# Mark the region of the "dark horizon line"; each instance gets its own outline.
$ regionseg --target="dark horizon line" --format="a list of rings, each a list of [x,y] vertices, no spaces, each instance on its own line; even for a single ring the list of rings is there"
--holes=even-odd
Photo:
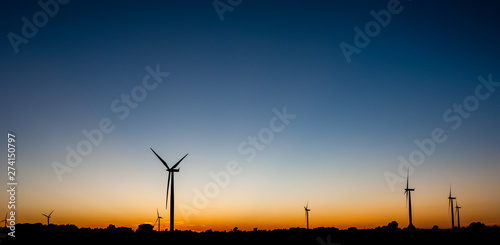
[[[207,229],[203,231],[189,230],[173,230],[176,232],[193,232],[197,233],[214,232],[257,232],[287,231],[302,230],[333,230],[342,231],[365,230],[416,230],[459,230],[482,229],[498,229],[500,226],[496,225],[497,224],[490,226],[478,221],[472,222],[467,226],[448,228],[441,228],[437,225],[435,225],[431,228],[405,227],[399,227],[399,224],[395,221],[390,221],[387,225],[379,226],[372,228],[366,228],[350,227],[343,229],[338,228],[333,226],[327,227],[322,226],[313,228],[299,227],[280,228],[270,229],[259,229],[256,227],[250,230],[239,230],[238,226],[230,230],[219,230]],[[54,224],[52,223],[48,225],[40,222],[35,223],[19,223],[15,225],[26,226],[56,227],[60,228],[71,227],[74,229],[83,230],[110,230],[115,229],[128,230],[136,232],[143,227],[147,227],[147,232],[151,227],[151,232],[156,232],[153,225],[146,223],[139,224],[135,230],[131,227],[120,226],[120,227],[110,224],[105,228],[95,227],[97,228],[85,227],[79,227],[74,224]],[[0,227],[0,230],[5,229],[9,229],[9,226],[5,227]],[[165,229],[159,232],[170,232],[170,230]]]

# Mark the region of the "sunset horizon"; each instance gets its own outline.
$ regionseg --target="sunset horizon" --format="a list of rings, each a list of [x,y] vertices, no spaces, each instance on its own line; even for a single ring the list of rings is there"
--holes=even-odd
[[[495,235],[500,225],[500,126],[500,36],[498,30],[500,3],[492,1],[431,2],[404,0],[364,1],[247,1],[243,0],[177,1],[115,1],[41,0],[37,1],[5,1],[1,3],[1,79],[0,127],[4,135],[1,182],[6,189],[0,197],[0,215],[6,227],[0,238],[14,239],[17,223],[27,231],[45,235],[69,224],[82,228],[128,227],[135,231],[141,224],[149,224],[160,230],[202,231],[245,231],[301,228],[287,239],[319,244],[315,237],[328,235],[319,227],[333,227],[343,230],[372,230],[376,240],[385,236],[377,227],[399,225],[395,237],[403,237],[415,230],[426,237],[434,229],[444,231],[435,236],[459,233],[469,226],[485,225]],[[345,243],[358,237],[346,231],[336,241]],[[302,228],[314,231],[301,237]],[[164,233],[150,239],[163,239]]]

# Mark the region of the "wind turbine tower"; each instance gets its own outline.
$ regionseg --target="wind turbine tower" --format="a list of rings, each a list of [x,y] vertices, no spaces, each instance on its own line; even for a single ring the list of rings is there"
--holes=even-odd
[[[168,171],[167,190],[166,195],[166,208],[168,208],[168,195],[169,191],[171,192],[170,207],[170,231],[174,231],[174,173],[179,171],[180,170],[175,168],[179,165],[179,163],[189,154],[187,154],[183,157],[175,164],[170,168],[166,162],[151,148],[150,148],[153,152],[165,166],[167,171]],[[169,188],[170,185],[170,190]]]
[[[451,187],[450,185],[450,190],[448,200],[449,198],[449,209],[451,209],[451,217],[452,225],[452,229],[454,229],[454,221],[453,204],[453,200],[457,198],[456,197],[452,197],[451,191]]]
[[[51,214],[52,214],[54,210],[52,210],[52,212],[48,215],[42,213],[42,216],[43,214],[46,218],[47,216],[47,225],[51,224],[50,223]]]
[[[409,210],[409,223],[408,228],[414,228],[413,224],[412,223],[412,214],[411,197],[411,191],[412,191],[416,190],[413,188],[409,188],[409,177],[407,172],[407,185],[405,191],[406,199]]]
[[[160,232],[160,220],[164,218],[160,216],[159,217],[159,213],[157,208],[157,219],[156,220],[154,225],[153,226],[157,223],[156,222],[158,222],[158,232]]]
[[[310,210],[309,208],[308,210],[308,202],[306,206],[304,206],[306,219],[306,228],[309,229],[309,226],[308,213]]]
[[[457,226],[460,230],[460,212],[459,212],[461,208],[462,207],[458,206],[458,202],[457,200],[455,205],[456,205],[455,209],[456,207],[457,222]]]

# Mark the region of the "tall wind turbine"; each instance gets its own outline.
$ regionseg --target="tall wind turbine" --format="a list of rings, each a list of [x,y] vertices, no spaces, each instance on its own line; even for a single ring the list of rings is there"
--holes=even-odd
[[[48,215],[42,213],[42,215],[43,215],[48,218],[46,219],[48,220],[47,225],[51,224],[50,223],[51,214],[52,214],[54,210],[52,210],[52,212]]]
[[[453,230],[454,226],[454,218],[453,207],[454,209],[453,204],[453,200],[457,198],[456,197],[452,197],[451,192],[451,185],[450,187],[450,191],[448,199],[449,199],[449,209],[451,209],[451,215],[452,227]]]
[[[409,188],[409,176],[407,172],[407,185],[405,191],[407,204],[409,208],[409,223],[408,228],[412,228],[414,227],[412,223],[412,214],[411,197],[411,191],[412,191],[416,190],[413,188]]]
[[[1,221],[0,222],[4,222],[4,228],[7,227],[7,214],[6,212],[5,219]]]
[[[159,213],[157,208],[157,219],[156,220],[154,225],[153,226],[157,223],[156,222],[158,222],[158,232],[160,232],[160,220],[164,218],[162,217],[161,216],[160,218]]]
[[[169,185],[170,187],[171,196],[170,203],[170,231],[174,231],[174,173],[179,171],[180,170],[175,168],[179,165],[179,163],[189,154],[187,154],[183,157],[175,164],[170,168],[164,160],[151,148],[150,148],[153,152],[165,166],[167,168],[168,174],[167,186],[166,199],[166,208],[168,208],[168,201]]]
[[[456,207],[457,222],[458,227],[460,230],[460,217],[459,212],[461,208],[462,207],[458,206],[458,202],[457,200],[455,205],[456,205],[455,209]]]
[[[306,206],[304,206],[305,212],[307,229],[309,229],[309,226],[308,213],[310,210],[309,208],[308,210],[308,202]]]

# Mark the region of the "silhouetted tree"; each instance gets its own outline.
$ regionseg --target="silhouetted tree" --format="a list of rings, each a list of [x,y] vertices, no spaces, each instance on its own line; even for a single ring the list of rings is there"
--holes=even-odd
[[[484,224],[480,222],[472,222],[468,227],[468,229],[478,231],[478,230],[482,230],[486,229],[487,226]]]
[[[143,224],[139,225],[137,231],[135,231],[139,233],[144,232],[153,232],[153,228],[155,228],[150,224]]]
[[[439,229],[438,225],[434,225],[432,228],[433,231],[438,231]]]
[[[391,230],[397,230],[398,228],[398,223],[395,221],[391,221],[393,222],[389,222],[386,226],[381,227],[384,229]]]

